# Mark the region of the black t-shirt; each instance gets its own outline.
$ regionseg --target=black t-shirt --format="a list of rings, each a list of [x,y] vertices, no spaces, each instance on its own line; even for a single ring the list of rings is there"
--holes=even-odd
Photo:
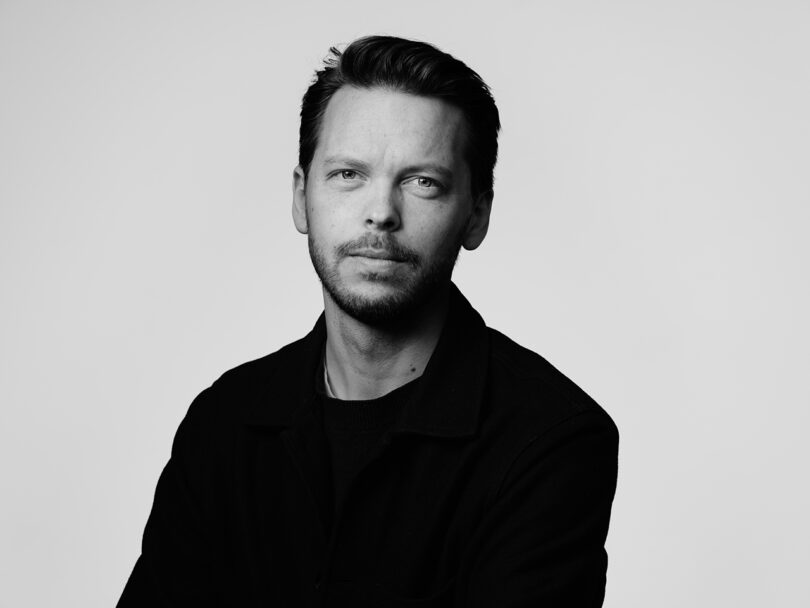
[[[331,460],[334,505],[335,509],[342,503],[349,485],[354,478],[374,456],[382,442],[383,438],[396,419],[398,412],[407,400],[419,380],[418,378],[376,399],[368,400],[343,400],[327,396],[323,382],[319,382],[317,393],[323,415],[324,428],[329,445]],[[323,378],[322,372],[316,377]]]

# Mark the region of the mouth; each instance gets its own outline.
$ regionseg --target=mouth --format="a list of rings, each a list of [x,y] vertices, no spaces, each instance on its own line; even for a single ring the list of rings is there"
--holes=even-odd
[[[350,257],[357,257],[375,260],[381,262],[404,262],[406,260],[387,250],[381,249],[370,249],[366,248],[364,249],[359,249],[351,251],[348,255]]]

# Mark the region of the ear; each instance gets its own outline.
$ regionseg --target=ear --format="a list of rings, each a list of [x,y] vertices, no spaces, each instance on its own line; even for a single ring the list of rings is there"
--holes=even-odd
[[[475,201],[473,210],[469,219],[462,245],[466,250],[474,250],[483,242],[488,230],[491,208],[494,195],[492,189],[483,193],[479,194]]]
[[[303,170],[300,166],[296,166],[293,173],[293,198],[292,213],[295,226],[298,231],[303,234],[307,234],[308,230],[308,225],[306,205],[306,178]]]

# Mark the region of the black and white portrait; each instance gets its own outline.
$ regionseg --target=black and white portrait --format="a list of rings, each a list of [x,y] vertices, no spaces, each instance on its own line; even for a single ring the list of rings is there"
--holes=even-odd
[[[8,606],[401,606],[800,606],[810,602],[803,576],[809,564],[807,464],[810,273],[810,114],[810,7],[800,2],[413,2],[390,5],[370,2],[24,2],[0,3],[0,408],[0,590]]]

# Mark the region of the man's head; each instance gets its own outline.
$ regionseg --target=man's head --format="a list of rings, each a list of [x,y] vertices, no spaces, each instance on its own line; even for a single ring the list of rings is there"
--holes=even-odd
[[[448,284],[460,246],[474,250],[487,232],[492,195],[492,175],[497,152],[498,113],[487,87],[475,73],[459,61],[429,45],[395,38],[369,37],[350,44],[341,55],[336,49],[304,96],[301,114],[299,165],[295,170],[293,214],[298,231],[308,234],[311,258],[327,294],[341,310],[368,324],[389,324],[412,312]]]
[[[488,87],[479,75],[459,60],[427,43],[386,36],[368,36],[352,42],[342,52],[333,47],[324,63],[324,68],[316,72],[316,78],[303,96],[299,137],[299,165],[307,174],[318,142],[323,116],[330,100],[336,91],[347,85],[365,89],[379,87],[442,100],[462,111],[468,132],[464,152],[471,174],[473,195],[477,195],[492,190],[498,146],[497,139],[500,126],[499,113]]]

